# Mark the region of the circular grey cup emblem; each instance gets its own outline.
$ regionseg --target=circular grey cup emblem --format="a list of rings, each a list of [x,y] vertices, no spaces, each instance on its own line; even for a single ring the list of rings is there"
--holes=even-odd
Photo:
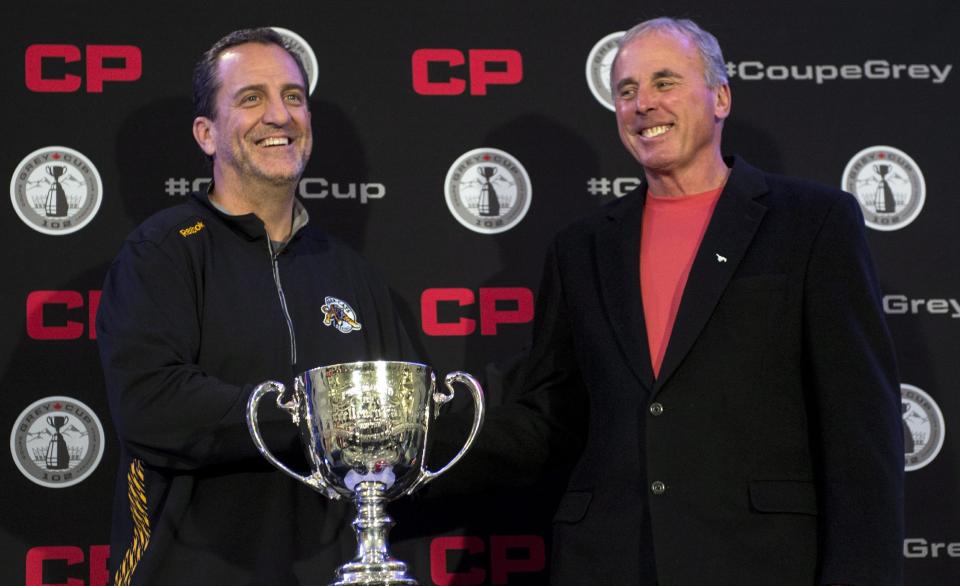
[[[593,95],[603,106],[612,111],[615,109],[610,82],[612,64],[617,52],[620,38],[624,35],[626,31],[620,31],[608,35],[596,43],[589,53],[586,63],[586,78],[588,87]]]
[[[901,401],[905,459],[905,470],[909,472],[923,467],[931,463],[939,453],[943,445],[945,432],[945,424],[942,411],[929,394],[915,386],[901,383]]]
[[[493,234],[504,232],[517,225],[525,216],[530,206],[532,191],[530,179],[525,169],[517,159],[504,151],[492,148],[478,148],[461,155],[449,169],[445,182],[445,194],[448,207],[455,218],[464,226],[478,233]]]
[[[104,431],[100,420],[90,408],[78,400],[64,396],[51,396],[36,401],[24,410],[16,420],[11,435],[11,452],[18,469],[32,482],[49,488],[65,488],[83,481],[97,468],[104,451]]]
[[[920,214],[925,200],[925,181],[920,169],[910,156],[902,151],[888,146],[873,146],[858,152],[848,163],[843,173],[842,188],[855,195],[861,207],[867,227],[882,231],[892,231],[906,227]]]
[[[52,146],[39,149],[26,156],[18,165],[11,179],[10,190],[12,206],[23,222],[36,231],[49,235],[66,235],[80,230],[94,218],[102,201],[102,181],[96,168],[90,160],[78,151],[60,146]]]
[[[312,48],[303,37],[292,31],[281,27],[270,27],[275,31],[285,38],[292,46],[293,50],[298,54],[302,62],[308,77],[309,89],[309,94],[312,94],[317,84],[318,78],[318,62],[315,54]]]

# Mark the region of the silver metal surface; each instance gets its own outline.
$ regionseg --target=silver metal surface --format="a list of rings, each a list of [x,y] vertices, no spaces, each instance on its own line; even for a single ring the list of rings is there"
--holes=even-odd
[[[393,523],[383,508],[386,502],[413,492],[447,471],[470,449],[482,424],[484,416],[483,393],[477,381],[465,372],[452,372],[444,378],[445,393],[436,389],[436,375],[430,367],[418,363],[387,361],[369,361],[325,366],[312,369],[296,377],[290,399],[284,400],[286,390],[283,384],[272,381],[263,382],[255,388],[248,402],[247,423],[255,445],[268,461],[280,470],[332,499],[349,498],[356,504],[357,516],[353,524],[357,534],[358,546],[356,558],[339,568],[332,586],[362,585],[367,586],[417,585],[416,580],[407,574],[406,565],[390,556],[387,535]],[[473,424],[464,445],[451,461],[436,472],[426,469],[427,438],[431,424],[439,414],[439,407],[453,399],[455,382],[465,385],[471,393],[474,404]],[[298,474],[274,457],[261,437],[257,415],[259,402],[266,394],[277,392],[276,405],[290,414],[293,423],[297,426],[313,472],[308,476]]]

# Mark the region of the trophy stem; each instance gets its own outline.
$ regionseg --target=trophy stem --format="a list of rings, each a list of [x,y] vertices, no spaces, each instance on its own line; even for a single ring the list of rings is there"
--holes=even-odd
[[[357,516],[353,523],[357,538],[357,553],[354,560],[338,568],[335,581],[330,586],[418,586],[417,581],[407,573],[406,564],[390,556],[387,536],[395,522],[385,512],[385,487],[381,482],[360,482],[354,489],[354,498],[357,510]]]

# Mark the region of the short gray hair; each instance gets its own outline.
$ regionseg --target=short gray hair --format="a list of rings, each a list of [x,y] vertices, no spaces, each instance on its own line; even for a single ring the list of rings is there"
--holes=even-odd
[[[627,31],[619,41],[618,50],[634,39],[655,32],[669,31],[682,35],[692,41],[696,46],[704,66],[704,73],[706,85],[711,88],[715,88],[728,82],[725,62],[718,42],[715,36],[704,30],[692,20],[686,19],[676,19],[668,17],[660,17],[639,23]],[[611,67],[611,79],[613,72],[613,67]]]

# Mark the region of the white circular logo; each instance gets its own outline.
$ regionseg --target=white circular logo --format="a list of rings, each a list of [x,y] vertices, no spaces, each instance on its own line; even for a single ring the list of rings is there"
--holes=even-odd
[[[11,434],[11,450],[14,462],[23,474],[34,483],[51,488],[62,488],[74,485],[84,480],[97,468],[104,452],[104,431],[101,423],[94,412],[79,400],[63,396],[52,396],[38,400],[25,409],[17,418]]]
[[[305,39],[293,31],[279,27],[270,27],[276,32],[285,38],[292,46],[293,51],[298,54],[303,65],[308,78],[309,88],[309,94],[312,94],[317,84],[319,67],[315,53]]]
[[[862,150],[851,159],[845,168],[842,179],[842,188],[855,195],[861,206],[867,226],[876,230],[889,231],[901,229],[910,224],[921,212],[925,199],[925,181],[917,164],[904,152],[890,146],[874,146]]]
[[[626,31],[620,31],[608,35],[595,44],[589,53],[586,63],[586,77],[588,86],[595,99],[612,112],[615,109],[610,82],[612,64],[617,52],[620,38],[624,35]]]
[[[491,148],[478,148],[461,155],[450,168],[445,179],[446,202],[453,216],[464,226],[478,233],[495,234],[509,230],[521,221],[529,209],[532,193],[531,183],[527,172],[518,160],[504,151]]]
[[[49,146],[34,151],[20,162],[11,179],[10,190],[12,204],[17,214],[30,228],[49,235],[61,235],[73,233],[83,228],[95,217],[102,200],[102,181],[96,168],[88,158],[73,149],[60,146]]]
[[[901,398],[905,461],[905,470],[909,472],[924,467],[933,461],[939,453],[943,445],[945,432],[945,424],[942,411],[930,395],[913,385],[901,384]]]

